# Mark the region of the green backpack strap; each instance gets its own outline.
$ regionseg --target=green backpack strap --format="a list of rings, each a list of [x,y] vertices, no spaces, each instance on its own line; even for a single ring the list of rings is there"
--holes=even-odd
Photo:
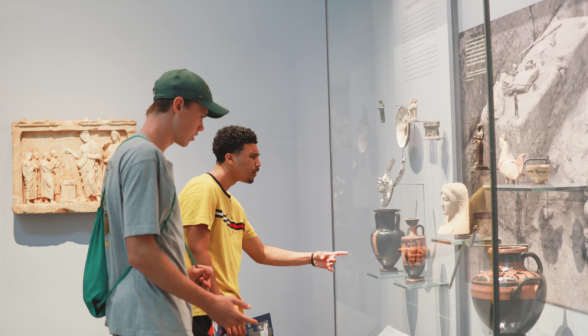
[[[142,135],[143,134],[136,134],[123,141],[123,143],[131,139],[136,138],[140,138],[150,141],[147,137]]]
[[[193,256],[193,255],[190,250],[186,242],[185,244],[185,248],[189,257],[190,261],[191,261],[192,265],[198,267],[198,265]]]

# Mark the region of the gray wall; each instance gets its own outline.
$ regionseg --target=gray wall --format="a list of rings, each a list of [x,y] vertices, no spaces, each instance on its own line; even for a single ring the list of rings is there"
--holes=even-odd
[[[166,70],[185,67],[203,76],[211,86],[215,99],[232,110],[231,114],[220,120],[206,120],[204,132],[187,148],[171,147],[165,154],[174,164],[178,190],[192,177],[208,171],[215,164],[210,145],[216,129],[226,125],[237,124],[250,127],[258,133],[262,165],[261,173],[253,185],[238,185],[230,190],[245,207],[249,218],[264,243],[294,250],[332,249],[331,231],[325,6],[323,1],[165,1],[104,1],[96,2],[60,1],[4,1],[0,17],[0,39],[2,43],[2,61],[0,68],[0,155],[4,163],[0,164],[0,333],[4,335],[107,335],[103,319],[92,319],[82,301],[82,273],[94,214],[16,215],[11,212],[11,123],[21,118],[38,119],[128,118],[137,120],[139,129],[144,121],[144,112],[151,102],[153,82]],[[296,268],[273,268],[257,265],[245,256],[240,276],[241,292],[246,301],[254,306],[251,317],[271,311],[275,330],[281,335],[295,335],[303,325],[307,335],[334,335],[332,274],[308,266]]]

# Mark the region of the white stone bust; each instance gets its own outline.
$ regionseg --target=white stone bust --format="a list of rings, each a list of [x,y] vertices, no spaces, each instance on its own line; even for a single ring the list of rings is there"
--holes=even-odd
[[[443,185],[441,193],[441,205],[444,215],[447,216],[444,222],[437,232],[439,234],[451,234],[455,235],[462,234],[470,234],[469,211],[469,202],[468,191],[465,185],[461,183],[452,183]]]

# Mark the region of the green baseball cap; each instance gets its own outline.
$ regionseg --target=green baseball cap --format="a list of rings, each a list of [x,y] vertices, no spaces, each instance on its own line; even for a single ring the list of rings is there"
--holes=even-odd
[[[212,95],[209,87],[201,77],[194,73],[185,69],[179,70],[172,70],[165,73],[156,81],[153,90],[154,96],[154,100],[167,98],[172,99],[179,97],[196,101],[208,109],[208,117],[215,118],[219,118],[229,113],[229,110],[213,102]]]

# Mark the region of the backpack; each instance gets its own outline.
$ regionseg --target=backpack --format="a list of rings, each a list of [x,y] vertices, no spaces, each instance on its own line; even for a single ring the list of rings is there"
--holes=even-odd
[[[106,301],[113,291],[119,284],[129,273],[133,267],[129,266],[123,273],[112,288],[109,290],[105,240],[104,221],[104,201],[105,189],[103,186],[100,206],[97,211],[94,226],[90,240],[88,252],[84,271],[83,284],[83,299],[92,316],[99,318],[105,316]],[[160,239],[168,223],[176,201],[176,192],[174,191],[173,200],[170,211],[161,229],[160,234],[156,239]],[[193,265],[198,266],[186,244],[186,250]],[[140,135],[135,135],[125,140],[125,142],[136,137],[146,138]]]

